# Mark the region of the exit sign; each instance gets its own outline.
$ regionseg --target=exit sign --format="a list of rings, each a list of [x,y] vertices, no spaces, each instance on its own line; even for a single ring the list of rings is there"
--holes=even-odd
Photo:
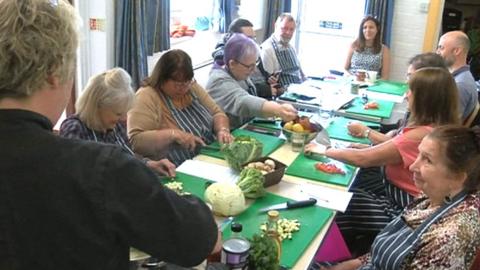
[[[341,22],[330,21],[326,21],[323,20],[319,21],[319,26],[320,28],[335,29],[339,29],[339,30],[343,28],[343,26]]]

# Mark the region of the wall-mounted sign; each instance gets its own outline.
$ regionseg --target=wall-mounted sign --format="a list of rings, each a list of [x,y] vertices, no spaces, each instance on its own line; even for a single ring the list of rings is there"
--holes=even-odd
[[[329,21],[321,20],[319,22],[319,26],[320,28],[337,29],[341,30],[343,27],[342,22]]]

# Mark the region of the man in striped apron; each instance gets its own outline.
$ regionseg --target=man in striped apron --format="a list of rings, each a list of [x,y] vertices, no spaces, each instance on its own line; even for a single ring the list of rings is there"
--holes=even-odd
[[[264,69],[270,74],[279,73],[279,84],[285,90],[289,84],[295,83],[299,84],[305,80],[305,77],[300,65],[295,49],[289,43],[295,31],[296,25],[294,18],[289,13],[284,13],[279,16],[275,24],[275,32],[262,44],[261,57]]]

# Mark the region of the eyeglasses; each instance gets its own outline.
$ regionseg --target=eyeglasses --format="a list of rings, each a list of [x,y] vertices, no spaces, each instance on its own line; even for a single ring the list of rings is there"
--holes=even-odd
[[[257,61],[253,64],[247,65],[238,60],[234,60],[238,63],[241,64],[241,65],[249,70],[254,70],[257,65],[258,64],[260,60],[258,58]]]
[[[172,80],[173,82],[175,87],[178,88],[184,88],[189,87],[194,84],[195,80],[196,79],[193,79],[186,81],[183,82],[177,81],[173,79]]]

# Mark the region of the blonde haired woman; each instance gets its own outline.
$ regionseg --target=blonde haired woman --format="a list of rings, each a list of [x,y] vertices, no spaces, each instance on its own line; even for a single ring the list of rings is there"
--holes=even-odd
[[[115,68],[95,76],[90,79],[83,93],[76,103],[76,109],[77,113],[64,120],[60,128],[60,135],[64,137],[120,145],[128,154],[135,155],[130,146],[127,136],[124,122],[127,111],[132,107],[134,99],[134,95],[131,85],[131,79],[129,74],[124,70],[120,68]],[[147,166],[159,173],[171,176],[175,176],[175,165],[166,159],[156,161],[144,159]]]

